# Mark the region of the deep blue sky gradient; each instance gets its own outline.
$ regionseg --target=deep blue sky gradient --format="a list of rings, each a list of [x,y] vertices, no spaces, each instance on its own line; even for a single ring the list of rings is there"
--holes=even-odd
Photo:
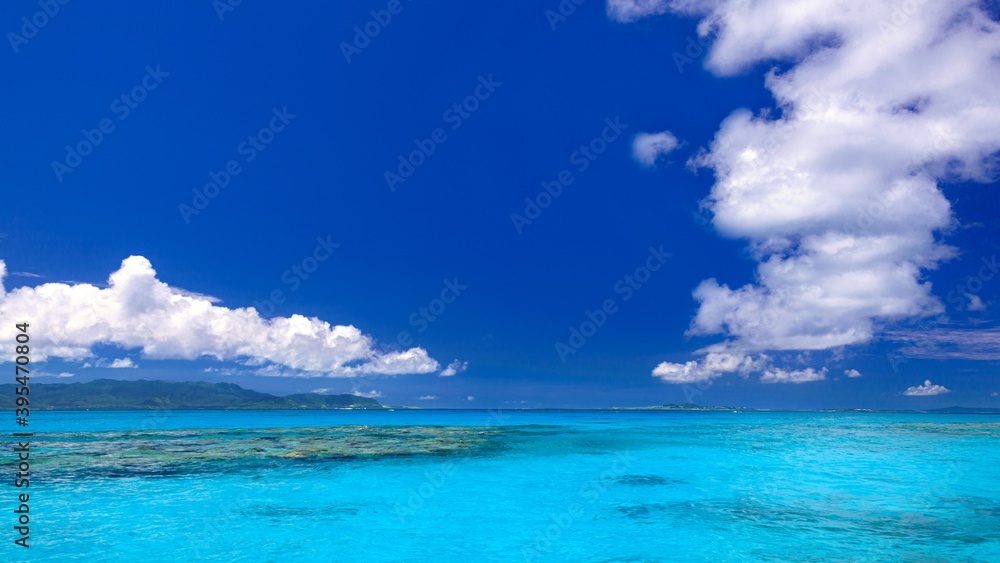
[[[0,60],[5,81],[0,167],[7,217],[0,252],[10,271],[39,273],[45,278],[7,277],[6,287],[70,280],[102,284],[129,254],[145,255],[167,284],[216,297],[227,307],[247,306],[282,288],[288,296],[272,315],[302,314],[357,327],[390,347],[401,331],[417,332],[408,319],[455,278],[469,288],[414,340],[444,365],[456,357],[470,363],[459,376],[411,375],[369,382],[386,403],[466,407],[642,405],[686,401],[682,388],[661,383],[649,374],[660,361],[687,361],[695,350],[721,339],[684,336],[696,307],[690,291],[710,276],[734,287],[753,281],[754,267],[742,241],[722,239],[698,205],[713,184],[710,171],[691,172],[684,161],[710,142],[721,120],[739,107],[758,111],[774,104],[758,67],[739,77],[713,77],[697,61],[678,73],[671,56],[696,36],[695,21],[663,16],[624,26],[607,19],[601,2],[589,0],[553,31],[543,13],[557,2],[453,3],[411,2],[348,64],[339,48],[387,2],[375,1],[274,5],[244,1],[221,21],[208,0],[164,5],[70,2],[15,54],[8,44]],[[999,406],[996,362],[917,360],[894,362],[896,344],[879,341],[846,349],[842,357],[815,353],[806,365],[831,367],[830,380],[800,385],[770,385],[726,375],[694,402],[772,407],[922,407],[962,404]],[[946,237],[963,255],[927,276],[941,300],[997,250],[996,185],[946,187],[960,225]],[[350,380],[224,376],[202,371],[216,362],[148,362],[135,351],[102,350],[108,358],[131,354],[142,366],[136,370],[84,369],[54,361],[47,371],[74,371],[73,382],[104,377],[224,380],[275,393],[353,389]],[[285,108],[297,117],[201,212],[186,223],[177,208],[234,158],[242,141],[269,123],[274,108]],[[553,347],[607,298],[617,298],[621,308],[580,351],[561,363]],[[685,145],[651,171],[631,159],[632,135],[670,129]],[[573,171],[573,183],[519,235],[510,218],[565,168]],[[393,192],[383,174],[439,126],[449,137]],[[51,165],[106,117],[116,126],[78,168],[59,181]],[[316,237],[328,237],[342,245],[297,291],[289,292],[281,274],[313,252]],[[673,255],[627,303],[613,292],[614,283],[643,263],[652,245]],[[616,116],[629,128],[581,173],[569,158]],[[441,115],[490,76],[501,85],[454,131]],[[122,121],[110,103],[141,82],[149,65],[170,74]],[[972,314],[946,302],[948,322],[994,324],[999,281],[988,282],[979,294],[989,308]],[[19,0],[0,8],[2,30],[17,32],[39,5]],[[929,377],[954,391],[942,397],[912,399],[899,392]],[[859,380],[839,376],[849,367],[865,373]]]

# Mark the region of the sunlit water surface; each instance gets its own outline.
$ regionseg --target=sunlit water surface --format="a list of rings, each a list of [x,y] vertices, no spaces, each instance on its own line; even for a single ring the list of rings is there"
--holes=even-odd
[[[0,559],[36,561],[191,561],[832,561],[1000,561],[1000,417],[855,413],[615,412],[605,411],[294,411],[58,412],[32,413],[31,551],[12,545],[14,516],[9,509]],[[13,508],[19,490],[6,478],[1,505]]]

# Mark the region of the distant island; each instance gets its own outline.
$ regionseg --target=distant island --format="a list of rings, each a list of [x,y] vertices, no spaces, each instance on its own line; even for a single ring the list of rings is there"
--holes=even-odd
[[[881,410],[856,408],[852,409],[811,409],[806,412],[860,412],[893,413],[942,414],[1000,414],[1000,408],[976,407],[963,407],[954,406],[944,408],[917,410],[912,409],[902,410]],[[747,407],[721,406],[703,406],[691,403],[684,404],[671,404],[652,406],[628,407],[612,407],[607,410],[624,410],[631,411],[635,410],[650,411],[708,411],[712,412],[725,411],[756,412],[794,411],[787,409],[767,409]]]
[[[629,407],[611,407],[610,410],[672,410],[695,411],[722,411],[743,410],[748,411],[763,410],[746,407],[718,406],[703,406],[692,403],[678,404],[671,404],[647,406]]]
[[[377,400],[348,394],[334,395],[308,393],[280,396],[246,389],[231,383],[185,382],[99,379],[85,383],[31,383],[30,388],[30,408],[35,410],[116,410],[193,409],[380,409],[384,408]],[[1,384],[0,389],[0,409],[11,410],[15,408],[15,384]]]
[[[160,380],[126,380],[98,379],[84,383],[33,383],[30,387],[30,409],[35,410],[199,410],[237,409],[241,410],[382,409],[424,410],[419,407],[407,406],[385,406],[374,399],[348,394],[330,395],[307,393],[279,396],[243,388],[233,383],[179,382]],[[510,410],[590,410],[635,411],[766,412],[785,411],[790,409],[768,409],[733,406],[706,406],[687,403],[644,406],[576,409],[556,408],[519,408]],[[1000,408],[955,407],[921,410],[815,409],[809,412],[886,412],[936,414],[1000,414]],[[13,410],[16,406],[15,384],[0,384],[0,410]]]

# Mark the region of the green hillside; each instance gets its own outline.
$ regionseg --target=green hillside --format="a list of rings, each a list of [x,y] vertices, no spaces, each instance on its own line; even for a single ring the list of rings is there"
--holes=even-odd
[[[143,380],[132,381],[101,379],[85,383],[31,383],[30,388],[30,408],[34,410],[167,409],[324,409],[358,408],[377,409],[383,407],[376,400],[352,395],[324,395],[312,393],[278,396],[246,389],[231,383],[151,381]],[[2,384],[0,388],[0,409],[13,409],[15,405],[15,384]]]

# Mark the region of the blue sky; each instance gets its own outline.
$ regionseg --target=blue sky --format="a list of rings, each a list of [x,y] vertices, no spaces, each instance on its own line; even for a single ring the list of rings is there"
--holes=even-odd
[[[560,19],[557,1],[454,6],[404,1],[278,7],[246,2],[222,12],[208,0],[169,6],[68,4],[43,19],[38,2],[7,2],[1,13],[10,48],[0,58],[7,81],[0,175],[9,212],[0,247],[6,270],[2,322],[30,320],[49,382],[85,381],[101,377],[225,381],[278,394],[319,390],[373,394],[384,403],[463,408],[638,405],[686,402],[792,408],[838,407],[919,408],[952,405],[998,406],[997,280],[987,266],[997,253],[994,102],[975,96],[978,87],[995,92],[996,75],[972,68],[949,84],[926,83],[896,94],[900,107],[849,126],[829,109],[885,90],[871,79],[827,83],[814,77],[854,72],[847,62],[816,60],[824,49],[849,55],[866,36],[858,23],[817,11],[815,36],[799,37],[778,25],[778,11],[738,24],[724,2],[696,13],[673,3],[588,0]],[[905,243],[863,263],[825,298],[806,279],[832,278],[843,262],[811,258],[831,245],[830,233],[856,233],[853,249],[882,243],[862,237],[870,230]],[[951,2],[903,20],[897,31],[913,58],[935,47],[904,40],[941,27],[948,10],[970,14],[976,3]],[[777,124],[761,167],[724,174],[731,161],[762,140],[753,121],[726,120],[740,109]],[[936,112],[956,140],[935,152],[904,142]],[[905,84],[906,55],[885,56],[884,80]],[[973,30],[958,29],[940,65],[980,39]],[[925,230],[909,228],[906,212],[927,203],[936,214]],[[570,344],[571,335],[608,308],[593,335]],[[862,289],[904,271],[914,272],[897,287]],[[917,161],[905,178],[893,177],[892,159]],[[756,31],[788,41],[770,54]],[[700,37],[697,23],[710,15],[723,24]],[[916,177],[910,193],[879,191]],[[842,181],[817,172],[853,169],[857,173]],[[775,330],[747,327],[755,312]],[[255,306],[269,322],[233,312]],[[810,161],[837,152],[848,164]],[[778,170],[797,157],[799,177]],[[863,219],[872,200],[887,208]],[[354,330],[326,333],[320,321]],[[819,83],[818,108],[805,109]],[[959,106],[983,110],[953,117]]]

